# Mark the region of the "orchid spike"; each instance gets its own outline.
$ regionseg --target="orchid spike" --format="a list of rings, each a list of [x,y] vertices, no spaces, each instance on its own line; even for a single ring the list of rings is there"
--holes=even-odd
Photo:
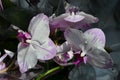
[[[49,38],[50,33],[49,24],[49,20],[47,16],[43,14],[39,14],[37,15],[31,19],[28,29],[28,32],[23,32],[25,31],[20,32],[18,36],[19,36],[20,39],[22,39],[22,42],[19,43],[18,48],[18,54],[17,58],[18,64],[20,68],[21,73],[23,73],[34,67],[37,63],[38,60],[42,61],[47,60],[49,60],[53,58],[56,54],[56,46],[53,41]],[[28,44],[26,45],[22,45],[23,43]]]
[[[78,49],[82,50],[81,57],[87,57],[87,61],[85,61],[95,66],[102,68],[108,68],[113,66],[113,62],[111,57],[110,56],[105,50],[104,48],[105,44],[105,36],[102,30],[97,28],[90,29],[84,32],[84,33],[80,30],[70,28],[66,30],[64,34],[66,39],[69,43],[70,44],[77,48]]]

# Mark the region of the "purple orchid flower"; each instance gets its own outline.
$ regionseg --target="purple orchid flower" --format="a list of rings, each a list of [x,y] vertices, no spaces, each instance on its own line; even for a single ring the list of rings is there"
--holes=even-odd
[[[3,9],[2,1],[0,0],[0,10],[4,10]]]
[[[64,34],[65,38],[66,38],[67,42],[73,46],[74,46],[73,49],[74,51],[79,51],[79,50],[82,51],[79,56],[84,57],[82,58],[86,57],[86,62],[90,63],[92,65],[96,66],[100,68],[108,68],[113,66],[113,62],[109,54],[104,50],[105,43],[106,39],[105,41],[105,36],[102,30],[97,28],[90,29],[86,31],[83,33],[82,31],[75,29],[70,28],[66,30]],[[74,49],[75,47],[77,49],[75,50]]]
[[[38,60],[49,60],[53,58],[56,54],[56,47],[54,43],[49,37],[50,32],[49,25],[49,20],[47,16],[43,14],[38,14],[37,16],[33,17],[31,21],[30,22],[29,29],[28,27],[28,32],[19,31],[18,34],[19,32],[18,37],[19,39],[23,41],[19,43],[18,48],[18,56],[17,58],[18,64],[20,68],[21,73],[23,73],[27,71],[28,69],[32,68],[36,65]],[[24,44],[26,45],[23,45]]]
[[[6,71],[5,67],[6,69],[6,66],[4,62],[2,61],[8,56],[10,56],[11,59],[14,55],[14,53],[10,51],[5,49],[5,51],[4,49],[5,53],[0,59],[0,73],[4,73]]]
[[[94,23],[98,22],[98,18],[95,17],[89,14],[83,13],[85,12],[80,12],[77,10],[75,9],[77,8],[73,8],[69,10],[69,12],[62,14],[59,16],[55,17],[55,15],[54,15],[49,18],[50,20],[51,31],[52,30],[53,30],[57,28],[60,28],[60,30],[64,30],[69,27],[72,27],[77,29],[81,29],[81,28],[89,26],[90,23]]]

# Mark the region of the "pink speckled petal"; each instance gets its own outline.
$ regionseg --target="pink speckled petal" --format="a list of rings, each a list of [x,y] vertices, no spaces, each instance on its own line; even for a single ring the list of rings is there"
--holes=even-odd
[[[104,47],[105,45],[105,43],[106,41],[104,32],[100,29],[98,28],[93,28],[91,29],[90,29],[84,32],[86,33],[84,33],[85,37],[89,40],[89,42],[95,46],[100,47]]]

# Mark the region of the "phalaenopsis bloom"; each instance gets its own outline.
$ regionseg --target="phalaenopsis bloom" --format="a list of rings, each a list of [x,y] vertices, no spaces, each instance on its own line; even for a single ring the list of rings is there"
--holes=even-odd
[[[31,21],[30,22],[28,29],[28,32],[25,32],[21,30],[18,30],[18,39],[21,41],[18,46],[18,52],[17,61],[19,65],[20,69],[21,72],[23,73],[27,71],[27,70],[32,68],[36,65],[38,60],[49,60],[53,58],[56,54],[56,46],[53,41],[49,38],[50,33],[49,24],[49,20],[47,16],[43,14],[38,14],[37,16],[33,17]]]
[[[75,29],[67,29],[65,32],[65,37],[67,41],[75,47],[76,47],[77,50],[81,50],[82,52],[80,54],[81,57],[87,57],[87,62],[95,66],[103,68],[107,68],[112,66],[113,64],[113,62],[109,54],[105,51],[104,47],[105,45],[105,40],[106,42],[105,37],[105,36],[102,30],[97,28],[93,28],[95,29],[90,29],[86,31],[83,33],[82,31]]]
[[[75,7],[72,7],[68,8],[68,10],[66,13],[62,14],[61,15],[56,17],[55,15],[51,16],[50,19],[50,25],[52,30],[56,29],[57,28],[61,30],[65,30],[67,28],[72,27],[77,29],[81,29],[81,28],[89,26],[89,24],[98,22],[98,18],[84,12],[80,11]]]
[[[69,28],[65,30],[64,35],[67,42],[67,45],[64,44],[60,46],[58,50],[60,50],[57,52],[62,52],[64,53],[70,50],[68,49],[70,49],[75,53],[73,53],[75,57],[76,55],[78,60],[76,62],[72,62],[75,64],[79,64],[79,63],[84,61],[84,63],[88,63],[94,66],[96,66],[100,68],[108,68],[113,66],[113,62],[109,54],[105,51],[104,46],[105,48],[105,43],[106,41],[105,36],[102,30],[97,28],[90,29],[84,32],[84,33],[80,30],[75,29],[71,28]],[[66,46],[68,48],[63,48]]]

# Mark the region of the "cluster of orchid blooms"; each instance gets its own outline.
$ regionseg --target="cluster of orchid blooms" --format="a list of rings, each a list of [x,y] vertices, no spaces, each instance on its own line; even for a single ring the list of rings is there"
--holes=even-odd
[[[46,60],[50,60],[52,59],[57,63],[62,66],[74,65],[78,65],[82,62],[92,64],[90,65],[96,66],[100,68],[108,68],[113,66],[113,62],[110,56],[104,48],[105,46],[105,41],[106,41],[104,33],[101,29],[97,28],[95,28],[89,29],[83,32],[82,29],[83,28],[90,25],[91,23],[95,23],[98,22],[98,18],[95,17],[89,14],[87,14],[81,11],[80,13],[77,8],[73,7],[69,7],[66,12],[66,13],[59,15],[61,16],[55,16],[54,13],[51,17],[47,17],[45,14],[41,13],[33,17],[30,22],[28,29],[28,32],[22,30],[15,26],[13,26],[13,28],[18,30],[18,34],[17,38],[19,39],[20,43],[18,44],[17,57],[17,62],[19,66],[21,74],[27,71],[32,68],[34,68],[38,61],[38,60],[41,62]],[[63,32],[65,41],[63,44],[59,45],[56,44],[50,37],[50,33],[55,31],[56,29]],[[5,64],[3,63],[3,59],[7,56],[3,56],[4,58],[1,57],[0,60],[0,68],[2,71],[5,67]],[[6,55],[12,54],[11,58],[13,56],[13,52],[4,50],[6,51]]]

